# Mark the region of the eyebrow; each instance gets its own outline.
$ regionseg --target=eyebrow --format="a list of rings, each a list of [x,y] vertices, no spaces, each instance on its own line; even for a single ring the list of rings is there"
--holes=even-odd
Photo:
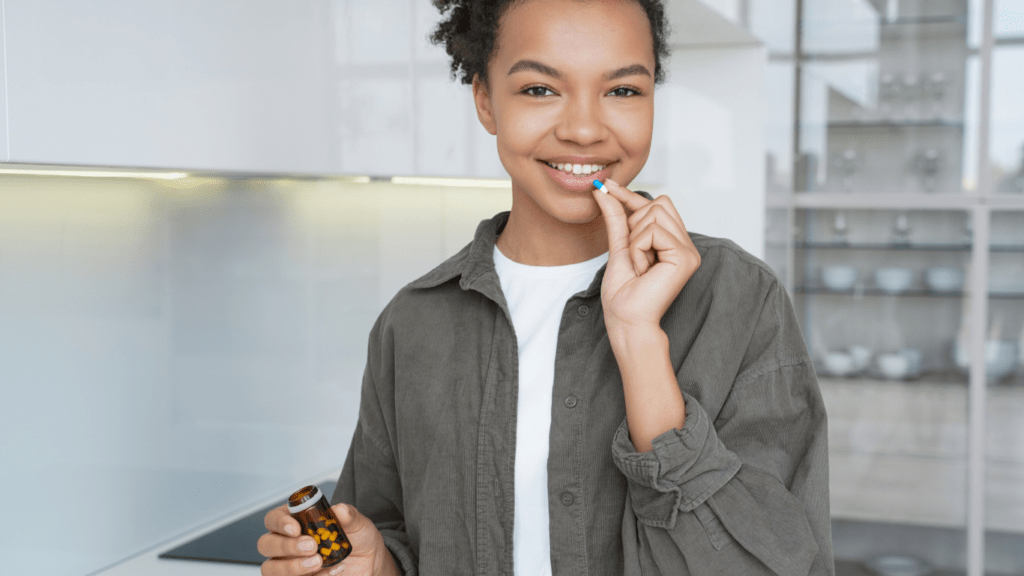
[[[517,62],[510,68],[508,75],[525,70],[532,70],[557,79],[563,79],[563,74],[556,69],[540,62],[533,60],[525,59]],[[636,75],[641,75],[652,76],[649,70],[644,66],[640,64],[634,64],[629,66],[623,67],[607,73],[603,75],[603,80],[610,81],[625,77]]]

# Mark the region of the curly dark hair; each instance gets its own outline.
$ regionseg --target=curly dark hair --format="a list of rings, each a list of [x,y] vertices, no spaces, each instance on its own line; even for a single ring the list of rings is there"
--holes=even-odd
[[[451,59],[451,77],[469,85],[476,75],[487,85],[487,67],[495,49],[500,19],[509,8],[526,0],[432,0],[433,4],[448,18],[441,21],[429,38],[434,45],[443,45]],[[644,9],[651,26],[655,59],[655,84],[661,84],[666,76],[661,61],[669,57],[667,42],[669,28],[662,0],[634,0]]]

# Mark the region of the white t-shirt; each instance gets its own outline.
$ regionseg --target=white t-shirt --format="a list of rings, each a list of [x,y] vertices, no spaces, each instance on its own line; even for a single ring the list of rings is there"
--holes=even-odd
[[[596,273],[607,262],[608,254],[577,264],[545,267],[525,265],[510,260],[494,247],[495,268],[508,305],[517,339],[519,368],[514,501],[514,570],[516,576],[546,576],[551,575],[547,469],[557,337],[564,308],[569,298],[589,287]]]

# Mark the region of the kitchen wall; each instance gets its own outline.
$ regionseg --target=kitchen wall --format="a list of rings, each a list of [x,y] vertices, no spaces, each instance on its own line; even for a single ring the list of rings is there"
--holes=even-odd
[[[508,185],[400,185],[332,174],[436,175],[463,177],[505,177],[491,136],[477,122],[468,87],[450,81],[445,53],[424,39],[438,17],[427,0],[283,0],[153,1],[0,0],[4,52],[0,162],[85,166],[155,166],[194,174],[180,179],[0,175],[0,493],[10,495],[0,537],[0,573],[85,574],[256,501],[285,494],[299,482],[341,465],[354,423],[368,330],[394,291],[467,243],[478,221],[510,206]],[[731,238],[756,255],[763,253],[764,204],[763,103],[765,52],[754,38],[699,0],[670,0],[674,30],[668,82],[656,91],[656,126],[651,159],[633,186],[672,196],[691,231]],[[73,534],[60,561],[40,565],[36,559],[52,555],[52,543],[31,527],[42,514]]]
[[[306,479],[342,465],[354,426],[368,333],[381,308],[401,286],[424,273],[467,243],[480,220],[510,207],[509,188],[419,186],[353,182],[351,178],[291,179],[201,177],[167,181],[123,178],[4,176],[0,182],[0,390],[0,492],[7,497],[5,521],[0,528],[0,574],[85,574],[253,502],[286,494]],[[38,559],[52,556],[53,539],[40,536],[40,522],[59,522],[62,539],[60,560],[40,565]]]

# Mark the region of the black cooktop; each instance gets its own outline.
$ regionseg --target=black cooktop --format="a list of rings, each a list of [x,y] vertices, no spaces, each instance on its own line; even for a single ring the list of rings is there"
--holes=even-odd
[[[256,550],[257,539],[267,531],[264,525],[264,517],[268,511],[286,503],[286,499],[282,499],[252,514],[159,555],[160,558],[193,560],[254,565],[260,565],[266,559]],[[336,481],[328,481],[318,485],[321,491],[329,497],[334,493]]]

